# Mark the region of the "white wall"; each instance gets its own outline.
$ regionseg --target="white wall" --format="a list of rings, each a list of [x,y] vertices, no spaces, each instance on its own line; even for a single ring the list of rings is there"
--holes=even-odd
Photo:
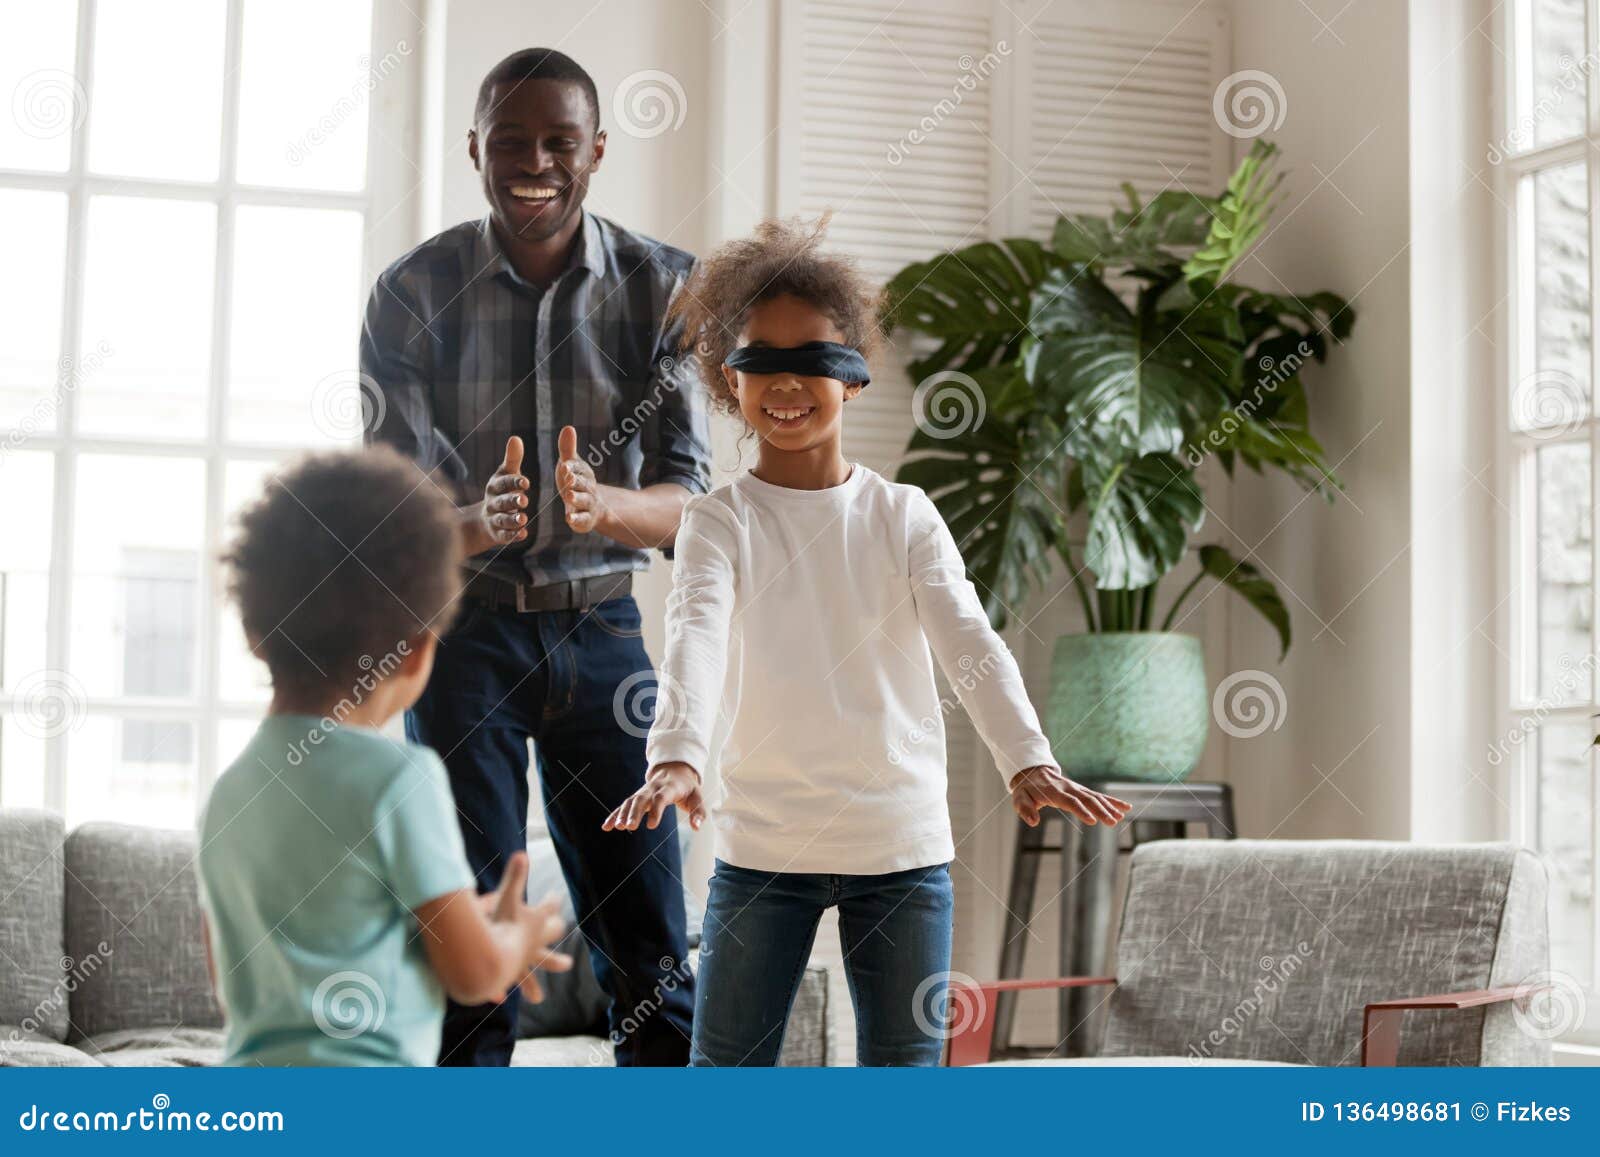
[[[1229,668],[1257,668],[1276,674],[1285,689],[1287,709],[1282,728],[1251,739],[1229,739],[1224,760],[1237,793],[1242,833],[1249,836],[1406,838],[1410,833],[1411,689],[1410,302],[1407,7],[1392,0],[1282,4],[1279,0],[1234,0],[1234,68],[1266,71],[1281,85],[1287,102],[1283,124],[1272,136],[1283,149],[1286,196],[1271,232],[1240,272],[1244,280],[1278,290],[1332,289],[1352,300],[1358,316],[1352,341],[1306,375],[1315,430],[1348,487],[1347,497],[1330,507],[1278,479],[1241,481],[1233,495],[1233,528],[1259,564],[1276,577],[1295,621],[1295,646],[1279,668],[1270,632],[1249,613],[1231,616]]]

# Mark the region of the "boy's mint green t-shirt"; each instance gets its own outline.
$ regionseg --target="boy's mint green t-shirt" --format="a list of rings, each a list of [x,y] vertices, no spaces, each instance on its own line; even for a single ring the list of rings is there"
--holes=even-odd
[[[444,768],[436,753],[357,726],[325,730],[315,716],[270,716],[214,786],[201,823],[198,875],[227,1023],[226,1063],[245,1065],[434,1065],[440,1045],[445,995],[428,962],[413,910],[427,901],[473,885]]]

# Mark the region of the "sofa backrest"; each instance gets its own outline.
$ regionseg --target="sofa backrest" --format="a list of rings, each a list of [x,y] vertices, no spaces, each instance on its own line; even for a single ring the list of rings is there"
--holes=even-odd
[[[11,809],[0,811],[0,1035],[16,1028],[65,1042],[68,1031],[68,971],[72,962],[64,961],[63,923],[62,820],[42,811]]]
[[[64,840],[66,954],[77,961],[80,973],[90,959],[99,962],[92,973],[71,989],[71,1040],[122,1030],[172,1026],[219,1027],[223,1021],[207,975],[195,863],[195,834],[97,822],[77,828]]]
[[[1549,966],[1545,870],[1535,855],[1507,844],[1440,846],[1386,842],[1165,840],[1139,846],[1133,857],[1117,957],[1118,984],[1110,998],[1102,1054],[1265,1060],[1323,1065],[1360,1064],[1364,1005],[1379,1000],[1506,986],[1541,980]],[[1549,1041],[1522,1026],[1523,1011],[1509,1003],[1463,1010],[1407,1012],[1402,1034],[1401,1065],[1548,1064]]]

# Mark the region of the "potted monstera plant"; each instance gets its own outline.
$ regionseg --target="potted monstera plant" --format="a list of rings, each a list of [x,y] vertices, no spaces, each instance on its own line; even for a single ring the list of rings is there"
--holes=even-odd
[[[1234,591],[1273,625],[1283,654],[1291,643],[1290,614],[1269,577],[1221,544],[1197,542],[1207,518],[1199,468],[1212,458],[1227,475],[1276,470],[1332,502],[1340,487],[1309,424],[1302,370],[1348,336],[1355,319],[1345,299],[1327,291],[1304,295],[1261,291],[1232,280],[1240,261],[1261,237],[1278,199],[1277,148],[1258,141],[1216,197],[1169,189],[1144,202],[1126,185],[1127,206],[1105,216],[1062,215],[1048,244],[1022,237],[975,244],[904,268],[887,286],[887,324],[922,335],[912,342],[917,427],[898,477],[926,489],[953,531],[996,626],[1060,565],[1077,593],[1087,630],[1056,642],[1047,726],[1063,769],[1078,778],[1182,779],[1198,764],[1211,716],[1199,639],[1181,631],[1196,588],[1209,580]],[[1193,550],[1199,567],[1180,587],[1172,574]]]

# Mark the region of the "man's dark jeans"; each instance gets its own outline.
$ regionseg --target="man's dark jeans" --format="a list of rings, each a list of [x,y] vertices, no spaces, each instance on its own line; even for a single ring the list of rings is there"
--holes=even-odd
[[[496,887],[509,856],[525,847],[529,793],[527,741],[533,739],[549,829],[601,986],[611,998],[610,1023],[619,1065],[687,1065],[694,992],[684,981],[687,946],[675,808],[654,831],[602,832],[604,817],[644,782],[646,729],[657,683],[641,640],[639,610],[630,596],[582,610],[520,614],[469,603],[439,649],[429,686],[405,721],[408,737],[437,751],[448,768],[468,857],[482,892]],[[519,996],[498,1005],[448,1007],[440,1055],[441,1065],[506,1065],[515,1042]]]

